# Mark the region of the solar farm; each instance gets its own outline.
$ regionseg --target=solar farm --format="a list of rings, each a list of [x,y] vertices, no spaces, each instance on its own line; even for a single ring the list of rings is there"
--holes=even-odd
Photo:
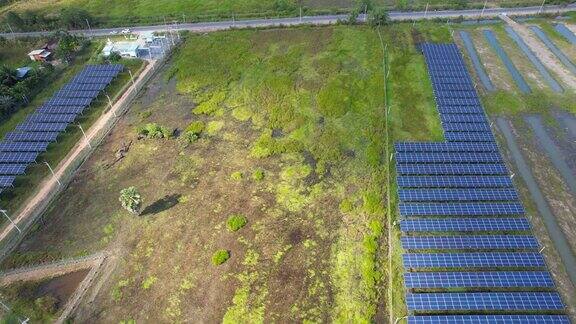
[[[114,78],[123,70],[123,66],[118,64],[111,65],[88,65],[60,90],[33,113],[28,116],[24,122],[16,126],[14,131],[7,133],[0,143],[0,176],[5,177],[0,184],[0,191],[13,186],[17,176],[25,174],[27,166],[32,163],[36,163],[39,155],[47,150],[50,144],[56,142],[59,134],[65,131],[91,104]],[[74,90],[79,86],[88,86],[91,91],[80,91]]]
[[[425,57],[447,142],[443,143],[399,143],[395,144],[398,175],[398,188],[402,248],[406,251],[403,258],[405,272],[406,304],[409,314],[408,323],[569,323],[568,317],[561,315],[565,308],[539,251],[541,247],[533,235],[517,192],[509,179],[510,175],[501,157],[462,55],[456,45],[425,43],[421,48]],[[467,292],[450,292],[452,288]]]

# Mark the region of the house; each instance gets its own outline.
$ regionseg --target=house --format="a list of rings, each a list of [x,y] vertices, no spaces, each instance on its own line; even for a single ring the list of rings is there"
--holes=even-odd
[[[23,67],[16,69],[16,75],[17,79],[20,80],[24,79],[32,69],[31,67]]]
[[[108,41],[108,42],[103,49],[102,54],[106,57],[113,53],[117,53],[124,57],[134,57],[134,58],[138,57],[138,49],[140,48],[140,44],[137,42],[115,42]]]
[[[46,62],[52,59],[52,51],[42,48],[43,49],[39,49],[31,51],[28,55],[32,61]]]

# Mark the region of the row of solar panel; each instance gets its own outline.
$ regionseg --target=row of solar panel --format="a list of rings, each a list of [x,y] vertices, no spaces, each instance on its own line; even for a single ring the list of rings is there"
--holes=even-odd
[[[399,188],[509,188],[513,186],[511,179],[506,176],[400,176],[396,178]]]
[[[400,221],[400,227],[402,232],[484,232],[488,231],[492,232],[503,231],[529,231],[531,228],[527,219],[522,217],[516,217],[514,218],[455,218],[433,219],[404,219]]]
[[[404,278],[406,288],[411,289],[459,288],[553,288],[554,284],[553,280],[549,273],[545,271],[503,271],[501,272],[491,271],[485,272],[417,272],[407,273]]]
[[[83,84],[89,80],[96,82],[109,82],[124,68],[120,65],[105,67],[92,65],[87,67],[62,89],[70,89],[57,91],[54,97],[48,100],[22,123],[16,126],[15,131],[6,134],[4,140],[0,144],[0,174],[5,176],[0,183],[0,187],[8,187],[13,185],[16,175],[24,174],[28,164],[35,162],[40,153],[46,151],[48,145],[56,140],[60,132],[64,131],[91,102],[97,96],[99,90],[95,89],[75,95],[76,91],[71,89],[78,84]],[[107,84],[98,83],[98,89],[104,88]]]
[[[498,146],[494,143],[448,143],[444,142],[440,143],[419,143],[401,142],[394,145],[396,152],[466,152],[498,152]]]
[[[569,324],[570,322],[569,317],[565,315],[429,315],[423,316],[410,316],[406,319],[408,324]]]
[[[517,202],[494,202],[492,203],[400,203],[399,206],[400,213],[403,217],[426,216],[488,216],[511,215],[520,215],[524,214],[524,209],[521,203]]]
[[[452,201],[456,202],[463,201],[505,201],[516,200],[518,199],[518,195],[515,189],[511,188],[503,189],[499,188],[481,189],[432,189],[426,188],[424,189],[400,189],[398,193],[400,201],[407,202],[432,201]]]
[[[539,247],[538,243],[534,237],[530,235],[471,235],[457,236],[403,236],[401,240],[403,248],[407,250],[426,250],[430,249],[437,250],[468,250],[487,249],[510,250],[537,250]]]
[[[406,294],[406,300],[408,311],[446,311],[495,310],[507,310],[511,311],[526,310],[564,310],[564,305],[558,293],[552,292],[478,292],[474,293],[432,293]]]
[[[418,152],[414,153],[410,152],[398,152],[395,157],[398,164],[414,163],[497,163],[502,162],[502,158],[498,152]]]
[[[443,164],[397,164],[397,172],[401,175],[508,175],[508,171],[505,165],[500,163],[494,164],[466,164],[447,163]]]

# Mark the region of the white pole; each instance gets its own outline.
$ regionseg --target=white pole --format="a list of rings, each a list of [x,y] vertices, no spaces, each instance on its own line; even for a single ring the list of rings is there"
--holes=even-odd
[[[128,69],[129,75],[130,73],[131,80],[133,87],[135,87],[135,83],[134,80],[133,75],[130,69]]]
[[[10,24],[8,22],[7,24],[11,32],[13,38],[15,39],[14,32]]]
[[[538,14],[541,14],[543,10],[544,5],[546,1],[547,0],[543,0],[543,1],[540,7]]]
[[[87,24],[90,36],[91,37],[92,37],[92,33],[90,24],[88,19],[86,18],[85,20]]]
[[[482,18],[484,14],[487,4],[487,1],[489,0],[486,0],[484,4],[483,8],[480,15],[480,18]]]
[[[429,2],[428,4],[427,2],[426,7],[424,15],[424,19],[425,17],[426,19],[428,10],[429,4]]]
[[[82,124],[77,124],[77,125],[80,129],[82,133],[85,140],[90,148],[92,148],[91,144],[84,131],[82,126],[80,125]]]
[[[300,14],[299,17],[299,21],[302,22],[302,7],[300,7],[299,10]]]
[[[10,222],[19,232],[20,233],[22,233],[21,229],[18,227],[8,215],[6,210],[0,210],[4,215]]]
[[[53,170],[49,164],[48,162],[44,162],[44,164],[46,164],[53,176],[57,182],[59,186],[61,186],[61,182],[59,180],[56,176]]]
[[[405,317],[397,318],[394,323],[395,324],[397,324],[400,320],[405,319],[409,316],[403,316]]]

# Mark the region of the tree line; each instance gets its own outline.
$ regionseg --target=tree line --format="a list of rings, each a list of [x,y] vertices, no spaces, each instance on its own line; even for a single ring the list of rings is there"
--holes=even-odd
[[[91,15],[84,9],[73,7],[61,9],[58,15],[45,15],[39,11],[31,10],[26,10],[21,12],[11,11],[7,12],[4,17],[3,21],[11,31],[18,32],[22,32],[44,30],[73,29],[87,29],[89,24],[95,24],[97,23]]]

